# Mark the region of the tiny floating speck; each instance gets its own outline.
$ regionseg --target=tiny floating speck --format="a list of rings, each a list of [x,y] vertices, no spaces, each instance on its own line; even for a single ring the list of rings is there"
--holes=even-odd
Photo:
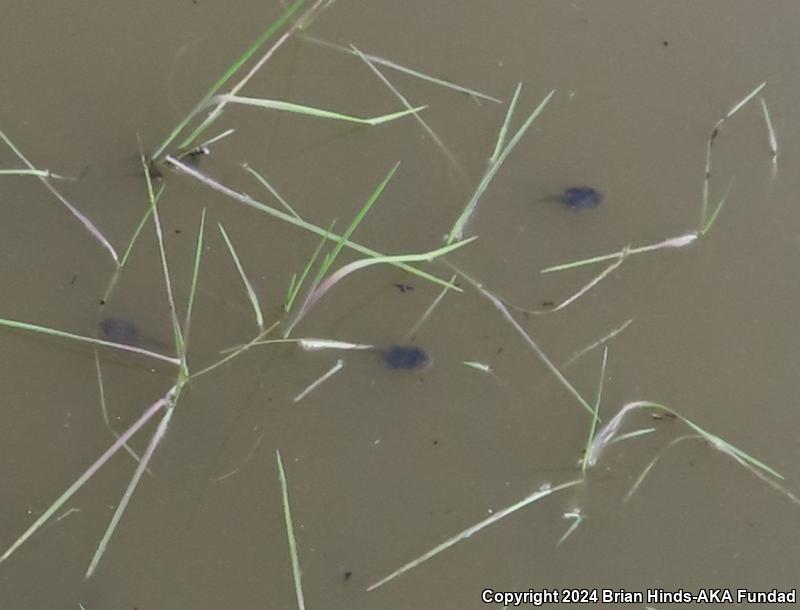
[[[387,348],[382,351],[382,357],[388,368],[396,370],[409,370],[414,371],[422,370],[429,367],[432,361],[430,355],[423,349],[417,346],[411,346],[395,345]]]

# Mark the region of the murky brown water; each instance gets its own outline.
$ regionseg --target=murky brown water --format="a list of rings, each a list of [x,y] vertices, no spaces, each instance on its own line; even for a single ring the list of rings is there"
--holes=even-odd
[[[781,148],[776,177],[772,173],[765,124],[758,97],[726,123],[714,144],[711,203],[732,184],[727,202],[709,236],[688,248],[637,255],[575,303],[546,317],[515,316],[557,364],[633,317],[610,347],[600,416],[607,422],[627,401],[659,401],[782,473],[785,490],[800,491],[796,304],[800,296],[795,268],[800,232],[796,171],[800,7],[794,2],[374,2],[339,1],[322,12],[306,34],[368,52],[501,98],[504,104],[482,101],[385,69],[385,74],[412,104],[428,104],[422,115],[456,158],[456,166],[411,117],[373,128],[247,107],[229,107],[208,135],[236,128],[199,167],[227,186],[279,207],[240,164],[262,171],[307,221],[341,231],[397,160],[402,165],[353,238],[384,253],[423,252],[439,247],[482,176],[517,81],[525,83],[511,132],[552,88],[556,94],[494,179],[467,230],[481,239],[447,258],[508,301],[533,309],[564,300],[596,275],[598,267],[541,276],[548,265],[654,242],[697,229],[707,139],[717,119],[761,82]],[[632,591],[738,587],[765,590],[797,587],[800,507],[724,454],[697,440],[680,442],[666,452],[629,502],[622,499],[651,459],[690,428],[640,412],[629,417],[622,431],[654,426],[654,433],[610,446],[582,484],[526,507],[373,591],[365,589],[407,562],[547,483],[575,480],[591,418],[490,303],[462,280],[463,294],[449,293],[412,339],[432,355],[434,366],[421,372],[388,371],[375,352],[306,352],[288,344],[259,347],[185,386],[170,427],[93,577],[83,575],[137,464],[121,451],[0,567],[0,609],[131,610],[291,608],[296,602],[274,450],[280,450],[286,469],[307,608],[482,608],[481,591],[607,587]],[[122,251],[148,205],[135,139],[152,151],[240,52],[281,12],[279,3],[188,1],[168,3],[5,2],[0,35],[3,81],[0,127],[36,166],[78,179],[53,183]],[[106,306],[99,305],[115,267],[108,254],[35,178],[0,175],[1,316],[93,337],[102,316],[123,316],[141,328],[144,349],[171,344],[172,334],[156,237],[148,223]],[[91,345],[0,328],[3,425],[0,429],[0,550],[6,549],[114,440],[103,419]],[[185,311],[201,210],[207,208],[206,239],[189,347],[189,369],[198,371],[258,332],[245,291],[216,224],[223,223],[261,302],[267,325],[278,319],[291,274],[302,270],[319,238],[227,198],[186,176],[166,171],[160,211],[178,308]],[[331,290],[293,334],[377,345],[403,344],[440,287],[383,264],[353,274]],[[282,47],[242,92],[364,116],[395,112],[403,106],[358,58],[295,37]],[[131,353],[99,351],[110,425],[120,434],[174,383],[174,366]],[[590,402],[596,391],[602,350],[596,349],[562,371]],[[603,191],[602,205],[575,212],[551,200],[567,187],[585,185]],[[345,367],[300,402],[292,400],[340,358]],[[143,454],[156,425],[152,422],[130,444]],[[558,544],[576,507],[585,518],[569,538]],[[0,169],[21,166],[12,152],[1,145]],[[453,271],[436,262],[422,268],[446,280]],[[464,360],[488,364],[494,375],[465,367]],[[335,266],[361,257],[345,250]]]

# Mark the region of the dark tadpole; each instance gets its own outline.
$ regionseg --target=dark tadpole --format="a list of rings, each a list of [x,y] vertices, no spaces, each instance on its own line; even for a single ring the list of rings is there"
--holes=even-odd
[[[586,186],[567,187],[561,194],[545,198],[546,201],[555,201],[563,204],[572,210],[577,211],[584,209],[596,208],[603,200],[603,195],[597,190],[592,187]]]
[[[394,345],[386,348],[381,351],[382,358],[387,367],[394,370],[403,370],[418,371],[428,368],[432,362],[430,355],[423,349],[417,346],[399,345]]]
[[[134,346],[139,344],[141,337],[140,331],[138,325],[131,320],[123,317],[112,316],[104,318],[99,322],[98,330],[100,338],[106,341]]]

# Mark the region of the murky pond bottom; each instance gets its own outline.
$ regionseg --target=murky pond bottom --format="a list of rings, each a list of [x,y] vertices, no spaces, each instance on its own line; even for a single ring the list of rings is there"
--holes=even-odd
[[[800,417],[795,407],[798,283],[793,272],[800,235],[794,164],[800,138],[791,112],[798,99],[796,4],[776,2],[756,11],[749,3],[525,2],[332,2],[223,4],[200,0],[169,4],[8,3],[0,37],[6,86],[0,100],[0,170],[1,227],[0,338],[3,425],[0,429],[0,608],[145,609],[293,608],[301,594],[308,608],[502,608],[491,592],[555,591],[609,607],[681,607],[667,593],[786,592],[797,586]],[[201,109],[173,140],[167,137],[203,98],[226,106],[205,131],[182,147],[215,105]],[[202,97],[249,46],[253,53],[222,87]],[[262,47],[250,47],[275,22]]]

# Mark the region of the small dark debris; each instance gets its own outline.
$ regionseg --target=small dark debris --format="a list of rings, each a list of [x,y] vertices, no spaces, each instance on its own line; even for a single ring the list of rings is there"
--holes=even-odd
[[[398,290],[404,294],[410,292],[414,291],[414,286],[409,284],[400,283],[396,283],[394,284],[393,284]]]
[[[439,440],[438,439],[434,439],[433,441],[433,445],[437,445],[439,444]]]
[[[74,285],[76,282],[78,278],[78,275],[74,273],[70,281],[70,285]]]
[[[181,234],[182,232],[182,230],[180,229],[175,229],[174,232],[176,234]]]
[[[382,356],[385,363],[390,369],[399,370],[421,370],[427,368],[431,363],[431,358],[425,350],[416,346],[408,346],[396,345],[389,347],[382,351]]]
[[[545,300],[541,302],[541,306],[545,308],[551,308],[555,305],[554,301],[549,300]]]
[[[666,40],[664,40],[662,44],[663,44],[664,47],[667,47],[669,44],[670,43]]]
[[[348,570],[347,570],[343,572],[343,579],[346,583],[352,576],[353,572]]]
[[[104,299],[100,299],[99,302],[100,306],[104,306],[106,303]]]

